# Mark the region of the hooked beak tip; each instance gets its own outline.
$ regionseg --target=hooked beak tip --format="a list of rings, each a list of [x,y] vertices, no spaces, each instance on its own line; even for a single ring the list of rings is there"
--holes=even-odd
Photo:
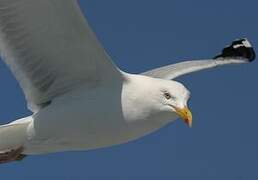
[[[191,128],[192,126],[192,114],[189,108],[187,107],[183,108],[179,109],[181,108],[176,108],[176,111],[180,118],[181,117],[187,125]]]

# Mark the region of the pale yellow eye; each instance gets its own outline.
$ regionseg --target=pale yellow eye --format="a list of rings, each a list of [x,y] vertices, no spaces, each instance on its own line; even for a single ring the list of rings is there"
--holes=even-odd
[[[164,94],[165,98],[167,99],[171,99],[171,95],[167,92],[165,93]]]

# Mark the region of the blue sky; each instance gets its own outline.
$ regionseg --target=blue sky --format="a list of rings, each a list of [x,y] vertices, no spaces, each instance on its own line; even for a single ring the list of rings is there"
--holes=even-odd
[[[258,123],[257,115],[258,85],[257,81],[258,73],[258,65],[255,61],[253,64],[218,68],[214,70],[205,71],[185,76],[178,79],[190,89],[192,96],[190,103],[194,119],[193,129],[189,129],[180,121],[171,124],[157,132],[136,141],[123,145],[93,151],[61,153],[30,157],[20,163],[13,163],[0,166],[0,179],[55,179],[84,179],[99,180],[104,178],[129,180],[133,178],[144,180],[161,179],[192,180],[218,180],[258,180],[258,133],[257,129]],[[83,0],[81,6],[98,37],[117,65],[125,71],[136,73],[156,67],[184,60],[214,57],[226,45],[236,38],[248,37],[256,49],[258,48],[257,1],[253,0],[238,1],[234,0],[218,0],[214,1],[200,0],[191,1],[187,0],[130,0],[125,1],[113,0],[106,1],[100,0]],[[26,108],[26,104],[22,92],[17,83],[4,64],[0,61],[0,78],[1,84],[0,103],[1,109],[0,116],[1,124],[31,114]]]

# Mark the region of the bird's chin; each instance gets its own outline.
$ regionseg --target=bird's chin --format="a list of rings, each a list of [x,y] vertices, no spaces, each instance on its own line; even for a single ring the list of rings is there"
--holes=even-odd
[[[162,107],[161,111],[170,113],[177,114],[176,109],[175,110],[174,106],[171,105],[167,105]]]

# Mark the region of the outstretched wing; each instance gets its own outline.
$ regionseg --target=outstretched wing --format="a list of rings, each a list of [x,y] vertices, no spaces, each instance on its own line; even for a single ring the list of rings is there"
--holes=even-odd
[[[182,62],[162,67],[155,69],[142,73],[144,75],[157,78],[168,79],[173,79],[186,74],[202,70],[216,67],[228,64],[234,64],[247,63],[253,61],[255,58],[255,52],[249,41],[246,39],[242,39],[234,41],[230,46],[229,46],[223,49],[222,53],[212,59],[206,60],[195,60]]]
[[[114,81],[120,75],[119,72],[113,64],[90,28],[80,9],[76,0],[0,0],[0,50],[1,56],[11,69],[21,86],[25,94],[30,109],[35,111],[55,97],[73,89],[83,84],[92,87],[97,85],[101,82]]]

